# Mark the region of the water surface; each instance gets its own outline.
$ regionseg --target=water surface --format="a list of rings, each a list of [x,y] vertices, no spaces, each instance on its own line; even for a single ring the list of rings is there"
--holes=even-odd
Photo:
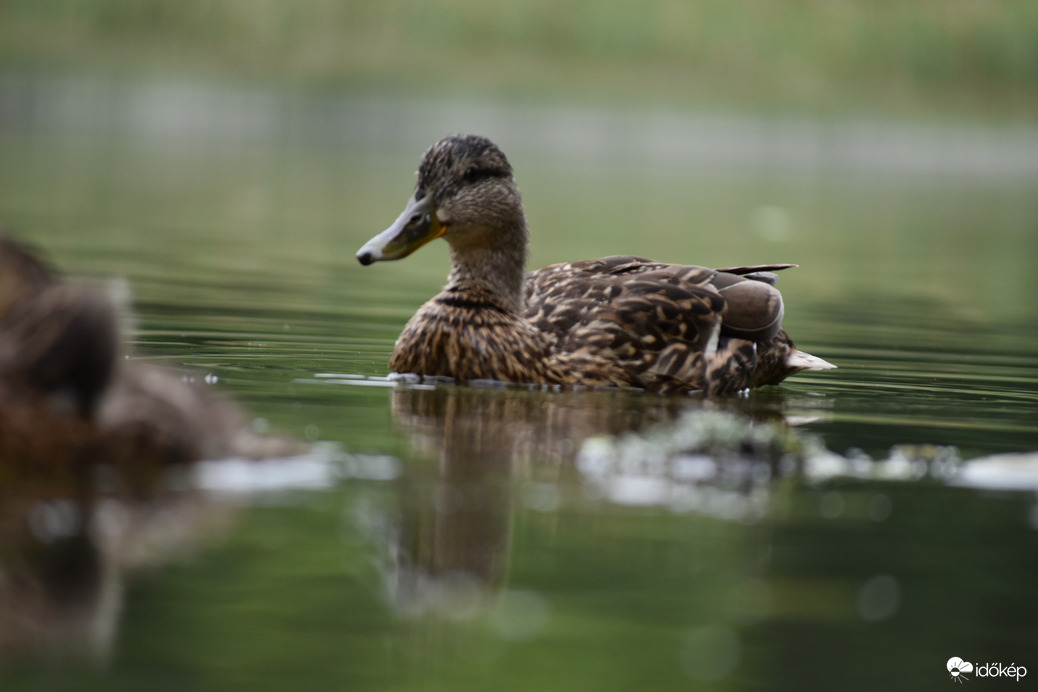
[[[0,133],[0,218],[73,275],[126,278],[135,298],[134,356],[189,370],[235,396],[266,427],[319,444],[309,457],[277,465],[203,466],[187,471],[143,501],[100,489],[79,530],[60,491],[40,494],[34,529],[9,545],[0,574],[30,585],[36,601],[4,604],[9,632],[36,632],[4,644],[3,689],[284,689],[708,689],[928,689],[949,683],[948,658],[1038,667],[1038,612],[1028,594],[1037,564],[1038,310],[1035,306],[1038,212],[1033,171],[886,169],[742,163],[692,165],[684,158],[552,156],[546,148],[507,147],[526,201],[533,241],[532,265],[625,252],[710,266],[797,261],[779,280],[787,302],[786,326],[801,347],[839,365],[835,371],[797,376],[781,386],[713,402],[614,392],[545,392],[520,389],[401,386],[382,380],[393,341],[407,318],[441,285],[447,269],[445,248],[434,244],[408,260],[361,269],[352,256],[358,246],[393,220],[409,193],[420,152],[307,139],[291,128],[284,137],[133,137],[66,125],[53,128],[10,126]],[[448,130],[502,124],[476,111]],[[75,589],[53,587],[54,573],[80,575]]]

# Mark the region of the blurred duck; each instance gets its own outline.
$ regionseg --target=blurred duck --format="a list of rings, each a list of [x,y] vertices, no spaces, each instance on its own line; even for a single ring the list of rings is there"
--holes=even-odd
[[[770,265],[720,269],[661,263],[638,257],[623,256],[554,265],[526,274],[528,234],[520,193],[505,155],[488,139],[470,134],[445,137],[427,150],[420,163],[415,192],[395,222],[356,253],[361,264],[400,259],[440,236],[450,244],[451,269],[446,287],[413,316],[397,341],[388,366],[393,372],[450,377],[462,382],[487,379],[518,383],[641,389],[665,393],[701,392],[713,396],[779,382],[796,372],[836,367],[797,348],[781,327],[784,305],[772,272],[796,265]]]
[[[63,282],[52,269],[25,246],[0,235],[0,466],[24,463],[44,468],[57,465],[97,462],[116,464],[161,464],[234,456],[258,457],[288,453],[289,443],[253,434],[243,413],[231,402],[173,372],[126,359],[122,356],[116,306],[106,293]]]

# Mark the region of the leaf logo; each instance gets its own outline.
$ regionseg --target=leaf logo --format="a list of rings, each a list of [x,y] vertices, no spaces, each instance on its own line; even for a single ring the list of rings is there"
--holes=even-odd
[[[965,661],[959,657],[953,657],[947,660],[946,666],[952,681],[959,683],[969,679],[965,674],[973,672],[974,668],[973,664]]]

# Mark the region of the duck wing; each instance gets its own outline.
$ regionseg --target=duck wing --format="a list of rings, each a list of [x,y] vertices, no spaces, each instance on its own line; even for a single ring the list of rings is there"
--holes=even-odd
[[[712,323],[723,308],[723,299],[708,285],[714,271],[700,267],[667,265],[636,257],[618,256],[594,260],[553,265],[529,274],[526,283],[526,317],[538,329],[555,337],[560,348],[571,349],[581,345],[577,335],[587,336],[587,331],[593,324],[604,330],[615,331],[614,325],[625,327],[628,333],[641,336],[649,344],[655,344],[653,337],[663,341],[668,337],[695,342],[703,336],[696,329],[703,318]],[[624,334],[618,331],[614,337],[621,341]],[[614,348],[623,351],[621,343],[614,343]]]
[[[601,374],[616,370],[607,379],[615,383],[666,391],[678,388],[704,388],[708,370],[714,371],[719,339],[725,344],[732,337],[754,341],[770,339],[778,333],[782,316],[781,295],[765,280],[752,275],[786,267],[782,265],[737,268],[743,275],[690,265],[665,264],[634,256],[617,256],[594,260],[553,265],[529,274],[526,283],[526,318],[539,330],[549,335],[567,370]]]
[[[552,265],[528,274],[525,287],[526,318],[542,331],[563,338],[572,333],[575,326],[587,323],[589,317],[618,311],[634,330],[651,331],[648,321],[674,331],[682,338],[687,338],[689,328],[710,314],[721,315],[721,334],[757,341],[773,338],[780,328],[784,310],[781,295],[774,287],[777,278],[774,272],[797,266],[790,264],[757,265],[719,269],[662,263],[635,256],[615,256],[594,260]]]

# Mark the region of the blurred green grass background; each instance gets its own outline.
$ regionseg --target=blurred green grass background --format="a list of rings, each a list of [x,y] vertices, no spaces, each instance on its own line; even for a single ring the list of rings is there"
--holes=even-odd
[[[299,82],[310,85],[409,91],[440,96],[454,92],[538,99],[633,102],[645,105],[843,114],[862,111],[910,117],[966,118],[998,121],[1032,119],[1038,111],[1038,3],[1028,0],[922,0],[914,2],[830,0],[751,1],[709,0],[655,0],[623,3],[606,0],[507,0],[491,3],[474,0],[300,0],[0,0],[0,69],[112,70],[137,73],[170,72],[181,74]]]

